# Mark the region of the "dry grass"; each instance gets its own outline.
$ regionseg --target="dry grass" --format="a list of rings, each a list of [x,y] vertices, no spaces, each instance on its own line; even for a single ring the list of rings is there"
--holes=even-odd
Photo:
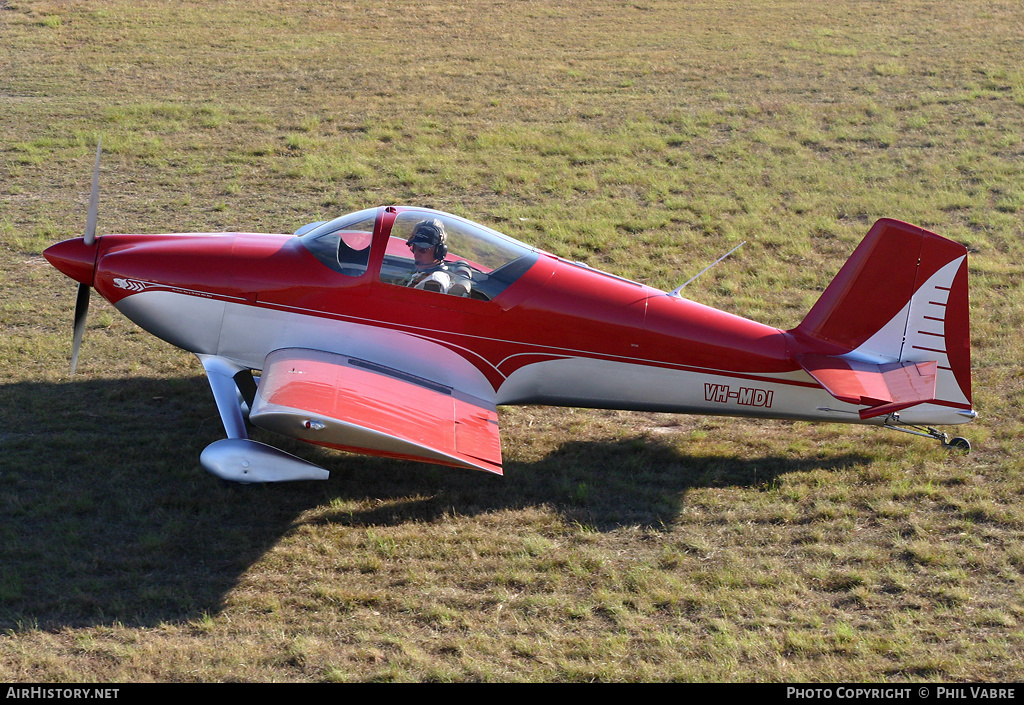
[[[1024,533],[1020,348],[1024,127],[1024,77],[1018,64],[1024,13],[1017,2],[516,2],[417,3],[403,2],[28,2],[0,1],[0,370],[0,680],[13,681],[584,681],[745,681],[1020,680],[1022,652]],[[331,468],[327,484],[231,490],[198,469],[198,452],[221,431],[196,360],[149,337],[102,304],[94,306],[76,382],[66,380],[73,287],[38,256],[46,245],[83,229],[92,152],[101,133],[105,144],[99,231],[292,230],[306,222],[379,202],[413,202],[467,215],[555,252],[670,289],[743,239],[749,244],[688,288],[690,297],[776,325],[794,326],[875,217],[897,216],[962,241],[971,248],[976,403],[982,417],[968,432],[977,449],[967,458],[947,454],[926,441],[866,428],[521,407],[501,411],[506,478],[341,455],[265,438]]]

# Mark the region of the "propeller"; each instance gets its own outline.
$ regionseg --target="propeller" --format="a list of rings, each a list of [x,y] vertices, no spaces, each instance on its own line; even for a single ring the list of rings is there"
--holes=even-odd
[[[77,294],[73,328],[73,344],[70,371],[72,379],[75,374],[90,301],[90,285],[80,282]],[[92,246],[96,239],[95,233],[98,213],[98,187],[102,137],[98,143],[97,147],[86,227],[83,239],[85,245]]]

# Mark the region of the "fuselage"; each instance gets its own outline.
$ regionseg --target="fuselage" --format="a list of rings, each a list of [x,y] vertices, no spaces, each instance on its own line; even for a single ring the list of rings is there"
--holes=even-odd
[[[193,353],[222,357],[244,367],[260,370],[268,354],[282,348],[306,348],[338,352],[379,362],[443,384],[452,383],[496,404],[537,404],[851,422],[860,422],[856,406],[837,401],[793,360],[804,348],[795,335],[532,249],[505,267],[490,269],[471,260],[476,280],[501,280],[501,270],[513,271],[500,287],[479,285],[479,296],[455,296],[401,285],[396,274],[405,240],[391,232],[406,210],[382,208],[367,221],[373,224],[357,267],[330,267],[304,237],[243,233],[138,235],[104,235],[88,253],[79,239],[53,247],[47,256],[65,273],[92,286],[131,320],[162,339]],[[937,406],[927,411],[931,423],[962,423],[954,413],[935,420]],[[87,274],[90,253],[95,266]]]

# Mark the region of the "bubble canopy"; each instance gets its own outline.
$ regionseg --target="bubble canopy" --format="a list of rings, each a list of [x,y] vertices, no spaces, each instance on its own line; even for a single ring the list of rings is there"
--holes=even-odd
[[[445,267],[455,267],[466,280],[466,289],[458,289],[460,296],[488,300],[498,295],[531,267],[539,255],[535,249],[486,226],[441,211],[419,208],[393,208],[394,218],[383,218],[386,207],[367,209],[344,215],[327,222],[313,223],[299,230],[298,234],[304,246],[325,265],[346,276],[361,277],[369,271],[372,252],[378,247],[384,250],[381,266],[373,272],[382,283],[405,285],[409,278],[406,274],[415,270],[411,251],[407,243],[416,227],[425,222],[439,223],[445,234],[446,251],[442,259]]]

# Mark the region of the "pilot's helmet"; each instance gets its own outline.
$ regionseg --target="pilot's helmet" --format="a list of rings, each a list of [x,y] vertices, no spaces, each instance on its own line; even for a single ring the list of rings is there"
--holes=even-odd
[[[443,223],[437,218],[419,222],[414,228],[411,235],[406,244],[411,247],[415,246],[422,247],[434,246],[434,259],[441,262],[447,254],[446,234]]]

